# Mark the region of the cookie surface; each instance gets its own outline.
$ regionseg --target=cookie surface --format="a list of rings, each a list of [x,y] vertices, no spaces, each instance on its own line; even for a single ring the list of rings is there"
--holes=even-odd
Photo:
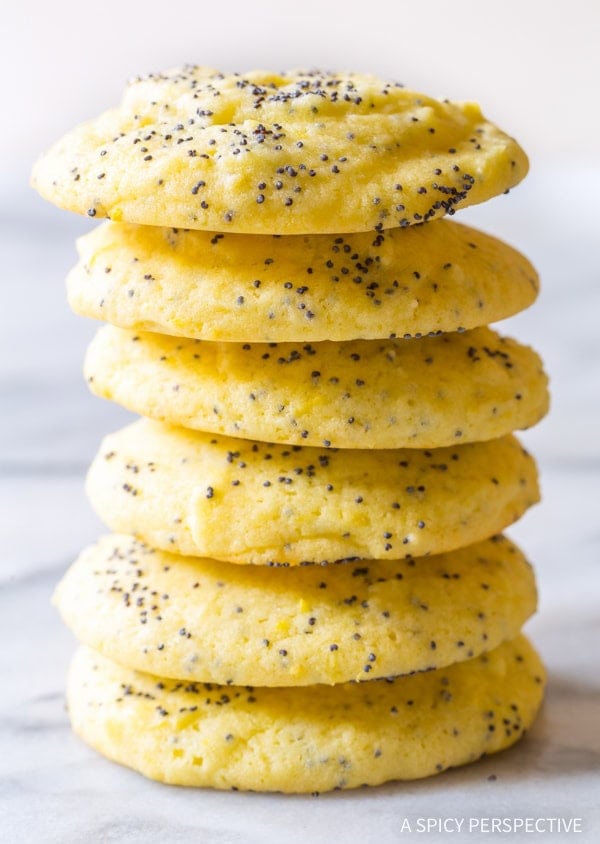
[[[514,437],[429,451],[417,449],[340,451],[307,447],[275,445],[202,433],[142,419],[105,438],[88,474],[87,491],[97,513],[113,531],[136,535],[152,547],[239,563],[290,563],[333,561],[347,558],[388,559],[439,553],[471,544],[496,534],[518,518],[539,497],[535,463]]]
[[[415,224],[488,199],[516,185],[527,174],[528,160],[516,142],[484,118],[477,104],[442,102],[371,76],[295,71],[280,75],[258,70],[243,74],[223,74],[209,68],[189,66],[132,81],[120,106],[71,131],[36,164],[31,182],[42,195],[63,208],[119,221],[220,231],[285,234],[362,231]]]
[[[329,441],[334,448],[364,448],[439,447],[454,444],[460,429],[460,442],[483,441],[534,425],[548,408],[547,380],[536,352],[486,328],[423,339],[305,344],[247,344],[213,343],[124,330],[108,325],[100,330],[86,353],[85,375],[94,394],[113,400],[139,414],[188,428],[256,440],[320,446]]]
[[[128,328],[201,339],[234,342],[266,342],[342,340],[414,336],[486,325],[523,310],[535,300],[539,288],[538,275],[526,257],[502,242],[471,228],[445,219],[420,226],[351,235],[275,236],[220,234],[106,222],[78,240],[79,262],[67,278],[69,303],[77,313]]]
[[[516,546],[501,536],[448,554],[408,561],[369,561],[289,568],[242,566],[200,558],[182,557],[154,550],[128,536],[111,535],[84,551],[62,579],[53,601],[78,640],[124,666],[166,677],[230,685],[301,686],[372,679],[438,668],[479,655],[516,636],[536,606],[536,589],[532,569]]]
[[[141,772],[148,777],[173,784],[259,791],[312,792],[426,777],[510,747],[531,725],[542,700],[545,677],[541,659],[522,635],[479,658],[434,671],[386,681],[299,688],[226,687],[163,679],[119,667],[94,651],[81,648],[73,659],[68,686],[68,708],[74,730],[89,744],[109,758]]]

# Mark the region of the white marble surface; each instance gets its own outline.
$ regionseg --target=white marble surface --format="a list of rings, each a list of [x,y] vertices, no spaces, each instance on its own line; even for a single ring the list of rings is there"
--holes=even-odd
[[[600,841],[600,624],[598,608],[600,529],[598,517],[600,450],[600,348],[597,325],[600,314],[600,259],[597,214],[583,197],[600,194],[600,169],[565,167],[558,161],[532,175],[511,194],[460,216],[511,241],[532,257],[543,277],[543,294],[536,307],[505,324],[505,331],[535,345],[544,356],[552,378],[553,410],[549,419],[523,437],[540,462],[545,500],[510,531],[536,565],[540,589],[540,612],[527,628],[545,658],[549,673],[548,696],[539,720],[525,741],[506,753],[428,781],[311,797],[191,791],[154,784],[97,756],[70,733],[63,700],[64,674],[74,643],[48,602],[54,585],[79,548],[103,530],[82,496],[83,473],[103,433],[120,425],[128,414],[88,395],[80,377],[81,356],[95,326],[68,313],[61,280],[74,258],[73,238],[90,224],[46,207],[32,196],[19,197],[0,218],[3,294],[0,375],[3,412],[0,416],[0,511],[3,525],[0,601],[0,841],[13,842],[217,842],[329,842],[335,837],[348,842],[396,842],[406,840],[480,839],[476,833],[418,834],[418,818],[581,817],[581,835],[554,834],[556,840]],[[532,834],[505,834],[513,841],[530,840]],[[563,209],[579,208],[578,215],[564,216]],[[413,834],[403,832],[408,818]]]

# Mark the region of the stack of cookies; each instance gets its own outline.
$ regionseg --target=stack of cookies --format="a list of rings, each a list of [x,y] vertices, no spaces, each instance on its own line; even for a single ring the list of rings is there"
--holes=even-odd
[[[427,776],[511,746],[532,723],[543,694],[543,667],[520,630],[537,605],[534,576],[522,553],[501,532],[538,500],[535,464],[511,432],[534,425],[548,409],[547,382],[536,352],[486,327],[532,304],[539,288],[536,273],[524,256],[494,238],[442,217],[508,190],[524,178],[528,161],[516,142],[486,120],[476,105],[441,102],[373,77],[313,72],[226,74],[195,66],[132,81],[120,106],[65,136],[34,168],[34,187],[59,206],[109,220],[80,240],[80,261],[68,277],[69,303],[81,314],[106,321],[89,348],[85,368],[91,390],[142,415],[142,419],[104,439],[88,476],[88,494],[112,533],[84,552],[59,584],[55,603],[83,646],[73,661],[67,695],[74,730],[106,756],[166,782],[222,788],[311,792]]]

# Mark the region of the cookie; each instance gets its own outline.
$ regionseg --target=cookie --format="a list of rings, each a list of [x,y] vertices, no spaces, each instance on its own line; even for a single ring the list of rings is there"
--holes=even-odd
[[[84,551],[66,574],[55,592],[54,602],[77,639],[123,665],[160,676],[228,685],[291,686],[344,683],[430,670],[472,658],[516,636],[537,605],[533,571],[517,547],[502,536],[447,554],[414,560],[372,561],[292,568],[239,566],[207,559],[177,556],[154,550],[128,536],[111,535]]]
[[[272,342],[368,339],[416,336],[481,326],[503,319],[528,307],[538,296],[538,274],[525,257],[501,241],[466,226],[441,219],[422,226],[353,235],[274,236],[219,234],[106,222],[78,240],[79,262],[67,277],[68,301],[75,312],[123,327],[214,341],[241,342]]]
[[[196,432],[142,419],[105,438],[88,474],[87,490],[95,510],[113,531],[136,535],[152,547],[194,556],[205,556],[237,563],[290,563],[334,561],[347,558],[390,559],[439,553],[471,544],[500,532],[539,499],[535,462],[512,435],[487,442],[430,450],[338,450],[276,445]]]
[[[335,448],[363,448],[440,447],[456,443],[456,430],[462,430],[461,442],[488,440],[535,424],[548,409],[547,381],[540,358],[530,349],[485,328],[417,340],[357,341],[343,343],[255,344],[214,343],[129,331],[107,326],[100,330],[88,350],[84,372],[94,394],[113,400],[142,415],[184,427],[238,437],[283,443],[320,446],[327,441]]]
[[[480,657],[439,670],[386,681],[299,688],[273,688],[226,686],[163,679],[121,667],[93,651],[81,648],[73,660],[68,683],[68,706],[73,728],[85,741],[107,757],[155,779],[174,784],[255,791],[316,792],[422,778],[502,750],[514,744],[531,726],[543,697],[545,673],[538,655],[523,635]]]
[[[440,101],[373,76],[297,71],[278,74],[255,70],[243,75],[190,66],[133,80],[119,106],[68,133],[36,164],[31,183],[43,196],[63,208],[97,217],[149,225],[247,233],[287,234],[352,232],[399,227],[427,221],[500,194],[517,184],[528,171],[527,157],[517,143],[485,118],[476,104]]]

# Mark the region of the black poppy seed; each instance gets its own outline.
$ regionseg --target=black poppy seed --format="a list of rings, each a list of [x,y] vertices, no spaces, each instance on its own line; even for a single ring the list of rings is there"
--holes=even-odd
[[[214,494],[214,490],[212,486],[208,486],[206,492],[206,498],[209,499],[213,498]]]

